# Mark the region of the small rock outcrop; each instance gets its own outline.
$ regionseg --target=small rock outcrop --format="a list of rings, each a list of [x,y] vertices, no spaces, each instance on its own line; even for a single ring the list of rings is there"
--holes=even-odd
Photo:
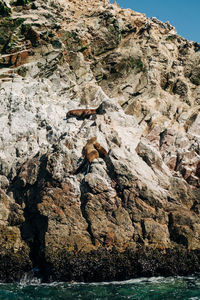
[[[128,9],[122,9],[117,5],[101,0],[13,1],[0,1],[0,189],[0,281],[15,281],[31,270],[37,270],[37,275],[45,281],[57,280],[66,281],[74,280],[91,281],[119,280],[142,276],[185,275],[199,271],[200,265],[200,108],[200,45],[180,37],[173,26]]]

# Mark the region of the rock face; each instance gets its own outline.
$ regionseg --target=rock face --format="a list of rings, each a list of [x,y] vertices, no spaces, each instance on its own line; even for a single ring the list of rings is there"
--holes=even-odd
[[[34,268],[44,281],[57,280],[81,280],[90,281],[122,279],[140,276],[189,274],[199,270],[200,246],[200,98],[200,45],[186,40],[176,34],[175,29],[168,23],[163,23],[155,18],[148,19],[145,15],[102,1],[57,0],[51,1],[4,1],[0,0],[0,80],[0,277],[0,281],[18,280],[27,272]],[[83,148],[91,137],[96,137],[99,144],[108,154],[90,161],[83,157]],[[102,113],[92,115],[87,118],[65,117],[68,111],[74,109],[96,108],[101,105]]]

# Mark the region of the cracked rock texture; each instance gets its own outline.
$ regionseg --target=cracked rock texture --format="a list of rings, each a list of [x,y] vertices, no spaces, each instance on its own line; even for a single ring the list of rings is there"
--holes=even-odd
[[[177,35],[175,28],[154,18],[149,19],[144,15],[105,1],[76,0],[30,1],[23,0],[11,1],[0,0],[0,7],[0,208],[0,281],[17,281],[27,272],[35,268],[44,281],[59,280],[65,281],[74,280],[90,281],[124,279],[142,276],[189,274],[199,270],[200,248],[200,100],[200,44],[188,41]],[[91,163],[85,162],[82,155],[83,148],[91,137],[97,137],[97,141],[109,154],[105,157],[99,157]],[[88,118],[66,118],[66,113],[72,109],[96,108],[102,103],[105,113],[93,115]]]

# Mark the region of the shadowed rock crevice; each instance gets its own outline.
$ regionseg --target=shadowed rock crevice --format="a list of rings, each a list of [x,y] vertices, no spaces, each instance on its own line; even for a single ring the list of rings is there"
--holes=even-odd
[[[125,205],[125,203],[123,195],[123,191],[125,187],[126,186],[121,185],[120,181],[119,180],[120,176],[117,173],[114,165],[111,158],[110,154],[108,153],[104,160],[106,165],[108,175],[111,180],[113,187],[114,188],[116,192],[118,197],[121,199],[122,203],[122,205]]]
[[[48,265],[46,261],[45,254],[45,236],[48,229],[48,217],[41,214],[39,210],[37,205],[42,202],[42,198],[41,194],[44,188],[50,184],[54,184],[51,176],[46,169],[47,163],[47,156],[45,155],[41,156],[37,155],[36,157],[26,163],[19,172],[18,175],[14,180],[13,184],[9,186],[9,191],[13,192],[13,195],[16,202],[25,205],[24,211],[24,215],[25,221],[21,224],[20,229],[22,238],[27,244],[30,250],[30,258],[32,262],[32,266],[36,276],[38,276],[45,280],[47,279],[48,269]]]
[[[146,232],[145,227],[144,220],[141,220],[142,236],[143,240],[146,238]]]
[[[46,281],[48,277],[47,278],[48,270],[47,263],[45,257],[45,236],[48,229],[48,218],[39,214],[40,213],[30,214],[29,212],[25,212],[25,222],[21,227],[21,231],[22,237],[26,242],[30,249],[30,258],[32,262],[33,266],[34,275],[37,276],[41,277],[42,280]]]
[[[87,212],[88,194],[89,192],[93,192],[92,191],[87,184],[84,179],[83,179],[80,186],[81,193],[80,202],[81,200],[81,205],[80,207],[82,215],[86,221],[88,225],[87,228],[87,230],[91,238],[91,241],[94,246],[95,244],[95,238],[92,231],[91,224],[91,220],[90,220]],[[89,166],[90,168],[90,165]]]
[[[187,249],[189,245],[187,236],[184,231],[183,229],[182,233],[180,229],[182,227],[179,225],[174,224],[173,218],[172,214],[169,214],[169,220],[168,227],[170,235],[170,239],[176,243],[187,247]]]

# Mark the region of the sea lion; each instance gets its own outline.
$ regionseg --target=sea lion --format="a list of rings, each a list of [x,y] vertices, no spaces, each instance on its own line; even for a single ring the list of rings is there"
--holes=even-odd
[[[95,137],[93,137],[89,139],[83,149],[83,157],[86,158],[89,163],[93,162],[95,158],[96,159],[99,158],[99,154],[98,150],[94,147],[94,143],[96,143],[96,139],[98,138]]]
[[[97,109],[74,109],[76,110],[71,110],[67,112],[66,117],[66,118],[75,117],[79,119],[83,119],[88,118],[92,115],[95,115],[97,113]]]
[[[97,138],[95,137],[93,137],[88,140],[86,145],[83,148],[83,152],[82,150],[84,160],[82,162],[78,168],[73,172],[73,174],[77,174],[82,171],[85,167],[87,164],[89,168],[89,166],[94,160],[99,158],[100,157],[104,158],[107,154],[107,151],[97,142]]]
[[[106,156],[107,156],[107,152],[98,142],[94,142],[94,144],[93,144],[95,148],[99,153],[99,156],[103,158]]]
[[[83,119],[88,118],[92,115],[96,115],[97,114],[101,115],[106,113],[106,111],[105,106],[106,106],[104,102],[102,102],[98,107],[94,109],[90,108],[91,109],[77,109],[68,111],[66,115],[66,119],[70,118],[71,117],[76,117],[78,119]]]
[[[90,163],[95,159],[99,158],[100,157],[104,158],[107,154],[107,151],[97,142],[97,138],[95,137],[93,137],[89,139],[83,149],[83,157],[85,157]]]

